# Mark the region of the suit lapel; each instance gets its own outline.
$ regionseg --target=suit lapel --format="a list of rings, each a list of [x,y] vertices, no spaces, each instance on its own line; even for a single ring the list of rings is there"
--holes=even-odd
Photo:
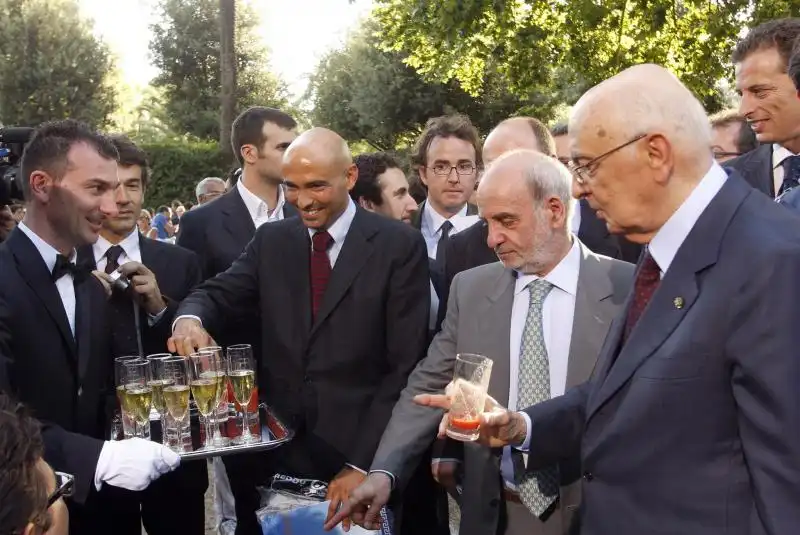
[[[476,312],[480,319],[478,340],[486,340],[485,346],[493,348],[491,356],[493,360],[493,368],[488,389],[489,394],[504,406],[508,406],[508,399],[510,388],[510,346],[509,342],[515,283],[515,277],[512,271],[502,268],[483,304],[482,310]]]
[[[597,375],[599,389],[590,396],[586,421],[632,377],[635,372],[664,342],[677,327],[692,307],[699,294],[698,274],[716,262],[722,237],[730,221],[738,207],[752,190],[746,186],[739,176],[735,175],[730,177],[717,195],[702,214],[679,249],[672,263],[655,292],[627,341],[620,347],[625,318],[632,299],[632,294],[626,303],[625,312],[618,317],[603,349],[603,375]],[[679,308],[675,304],[675,298],[681,298],[683,303]],[[614,358],[619,347],[618,357]]]
[[[239,193],[237,188],[233,188],[230,192],[215,202],[224,202],[221,212],[227,216],[223,218],[223,224],[227,231],[236,239],[246,238],[249,242],[255,232],[255,227],[251,217],[245,204]]]
[[[378,232],[376,228],[369,224],[366,213],[362,209],[358,209],[346,236],[345,240],[334,267],[319,310],[311,332],[311,337],[330,314],[345,294],[372,253],[373,247],[369,240]]]
[[[75,285],[76,309],[76,342],[78,355],[79,369],[79,379],[85,376],[92,354],[91,348],[94,338],[92,335],[92,304],[91,285],[96,282],[91,279],[87,279]]]
[[[77,349],[74,336],[71,330],[63,303],[45,263],[35,246],[21,230],[15,229],[7,240],[7,244],[16,258],[18,270],[20,274],[41,302],[56,325],[65,343],[70,350],[73,360],[77,355]]]
[[[297,224],[290,228],[291,237],[285,251],[285,260],[280,260],[280,265],[284,267],[286,280],[285,288],[290,292],[286,297],[290,298],[288,302],[296,304],[293,316],[289,319],[292,328],[300,326],[299,333],[306,345],[312,325],[311,321],[310,256],[311,242],[307,228],[298,219]],[[305,346],[302,353],[305,354]]]
[[[573,326],[569,353],[566,389],[571,388],[583,382],[591,375],[610,325],[615,315],[615,308],[604,300],[613,295],[613,288],[607,272],[601,267],[596,256],[590,254],[585,246],[579,242],[581,258],[574,313]]]

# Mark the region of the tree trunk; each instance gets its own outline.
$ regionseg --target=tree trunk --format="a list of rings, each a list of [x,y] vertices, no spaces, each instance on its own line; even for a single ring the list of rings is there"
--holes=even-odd
[[[220,139],[220,147],[227,154],[233,156],[233,151],[231,145],[231,129],[236,111],[236,66],[235,43],[235,0],[219,0],[219,11],[221,43],[220,51],[221,85]]]

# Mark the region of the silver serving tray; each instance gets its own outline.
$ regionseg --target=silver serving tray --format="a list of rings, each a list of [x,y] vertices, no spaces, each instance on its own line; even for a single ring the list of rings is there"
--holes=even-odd
[[[274,413],[268,406],[262,403],[259,407],[262,442],[250,444],[234,444],[210,450],[179,452],[182,462],[246,453],[250,453],[271,450],[289,442],[294,436],[294,431],[288,428]],[[200,439],[197,426],[192,426],[192,443],[195,447],[199,447]]]

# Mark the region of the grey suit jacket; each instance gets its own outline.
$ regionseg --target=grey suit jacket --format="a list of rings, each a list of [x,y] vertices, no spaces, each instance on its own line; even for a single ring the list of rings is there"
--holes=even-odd
[[[532,423],[528,469],[580,454],[584,472],[581,511],[582,535],[645,535],[656,534],[727,535],[795,535],[800,525],[800,333],[795,321],[800,315],[800,217],[752,189],[734,172],[701,215],[680,248],[627,341],[623,342],[624,318],[621,314],[611,327],[591,380],[561,396],[527,409]]]
[[[440,393],[452,379],[456,353],[468,352],[490,356],[494,360],[489,393],[501,403],[507,404],[510,382],[509,340],[515,279],[514,273],[498,262],[462,272],[454,278],[443,328],[433,341],[427,356],[414,370],[394,410],[373,462],[372,469],[387,471],[395,476],[397,484],[402,487],[408,480],[422,453],[435,437],[443,411],[415,405],[411,399],[419,393]],[[567,388],[580,384],[590,376],[600,349],[613,318],[619,311],[631,286],[634,269],[633,265],[594,254],[581,244],[581,259],[568,367]],[[500,470],[501,451],[473,444],[465,444],[464,461],[464,494],[462,501],[461,535],[495,534],[499,519],[502,485]],[[579,498],[574,492],[562,493],[562,510],[571,514]],[[579,477],[579,468],[565,464],[566,472],[561,470],[564,484]]]

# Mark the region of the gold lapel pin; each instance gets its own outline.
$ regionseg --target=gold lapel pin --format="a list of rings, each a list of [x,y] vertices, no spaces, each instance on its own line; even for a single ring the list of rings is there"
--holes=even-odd
[[[682,309],[684,305],[684,299],[681,297],[675,297],[673,301],[674,306],[678,309]]]

